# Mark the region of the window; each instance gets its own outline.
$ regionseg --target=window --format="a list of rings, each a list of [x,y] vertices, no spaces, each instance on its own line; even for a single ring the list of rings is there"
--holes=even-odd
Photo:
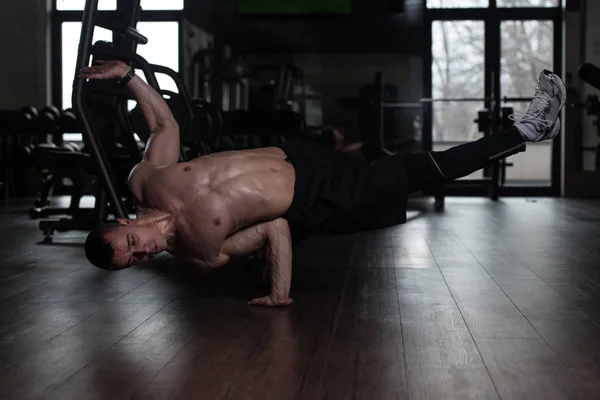
[[[73,81],[75,74],[75,68],[77,60],[82,22],[63,22],[62,27],[62,101],[63,110],[72,106],[72,91]],[[94,31],[93,42],[100,40],[112,41],[112,33],[108,30],[96,27]]]
[[[183,10],[184,5],[183,0],[141,0],[141,6],[143,10]],[[85,0],[57,0],[56,6],[57,10],[64,11],[76,11],[83,10],[85,5]],[[98,10],[116,10],[117,0],[99,0]]]
[[[148,44],[138,46],[138,54],[145,58],[149,63],[163,65],[176,71],[179,71],[179,23],[174,21],[158,22],[138,22],[138,30],[149,39]],[[81,22],[63,22],[62,27],[62,101],[63,109],[71,107],[72,88],[81,30]],[[177,92],[176,85],[172,79],[160,73],[157,77],[160,88]],[[94,32],[93,41],[103,40],[112,41],[112,32],[102,28],[96,28]]]
[[[489,0],[427,0],[427,8],[434,9],[470,8],[485,8],[489,7]],[[517,7],[524,8],[540,8],[557,7],[561,5],[560,0],[496,0],[496,7],[517,8]]]
[[[184,0],[141,0],[141,4],[142,10],[184,10]]]
[[[532,97],[536,87],[539,73],[544,69],[553,70],[554,52],[554,28],[553,21],[527,20],[525,21],[502,21],[501,26],[501,95],[511,97]]]
[[[83,10],[85,5],[85,0],[56,0],[56,9],[62,11]],[[99,10],[116,10],[117,0],[99,0],[98,7]]]
[[[558,7],[560,4],[560,0],[496,0],[498,7],[523,7],[521,8],[528,7],[534,8],[545,7]]]
[[[489,0],[427,0],[427,8],[437,9],[450,8],[474,8],[489,7]]]
[[[433,142],[452,142],[469,141],[479,137],[474,121],[477,117],[477,112],[483,109],[483,99],[485,94],[484,79],[484,25],[482,21],[433,21],[432,26],[432,93],[434,99],[448,99],[481,98],[481,101],[433,102]]]
[[[142,21],[137,24],[138,31],[149,39],[147,44],[138,46],[137,53],[144,58],[151,64],[163,65],[177,72],[179,71],[179,23],[175,21]],[[170,78],[161,74],[156,76],[161,89],[177,92],[175,82]]]
[[[529,98],[533,97],[537,84],[538,75],[544,69],[552,70],[554,61],[554,25],[552,21],[540,20],[521,20],[517,21],[502,21],[501,26],[501,68],[500,72],[501,84],[501,96],[523,98]],[[527,154],[519,153],[508,158],[506,162],[514,164],[506,169],[506,184],[516,183],[523,184],[548,184],[552,178],[552,142],[528,144]],[[503,103],[501,107],[512,107],[516,116],[523,115],[529,104],[529,99],[510,103]],[[527,0],[532,2],[541,0]],[[528,2],[521,0],[520,3]]]

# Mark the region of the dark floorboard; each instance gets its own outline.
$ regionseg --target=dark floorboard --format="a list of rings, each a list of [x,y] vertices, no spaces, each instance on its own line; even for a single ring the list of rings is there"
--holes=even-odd
[[[444,214],[427,212],[401,226],[355,235],[310,240],[295,249],[292,296],[296,302],[288,309],[250,308],[246,302],[264,291],[246,264],[238,263],[208,274],[188,269],[167,256],[144,266],[113,273],[89,267],[83,256],[84,233],[57,233],[55,245],[39,245],[42,235],[26,214],[27,205],[4,206],[0,213],[2,226],[0,258],[0,399],[187,399],[260,400],[383,399],[600,399],[600,201],[551,199],[504,199],[496,203],[483,199],[449,199]]]

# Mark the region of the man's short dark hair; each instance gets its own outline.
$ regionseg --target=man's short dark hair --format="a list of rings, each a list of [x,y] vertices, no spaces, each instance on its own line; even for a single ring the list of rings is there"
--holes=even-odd
[[[112,222],[94,228],[87,236],[85,244],[85,253],[87,258],[90,263],[99,268],[107,270],[114,270],[113,263],[114,250],[110,242],[103,237],[105,233],[115,229],[120,225]]]

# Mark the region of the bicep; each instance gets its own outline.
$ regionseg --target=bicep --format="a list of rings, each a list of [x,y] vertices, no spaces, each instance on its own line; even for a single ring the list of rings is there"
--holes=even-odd
[[[278,247],[285,247],[284,243],[291,243],[289,226],[286,220],[279,218],[268,222],[256,224],[240,231],[228,237],[224,242],[221,252],[231,257],[243,256],[254,253],[263,247],[268,241],[271,246],[275,245]]]
[[[164,124],[158,127],[150,136],[147,143],[143,159],[152,165],[165,165],[177,163],[179,161],[180,151],[180,142],[179,127],[177,123],[173,121]]]
[[[230,257],[239,257],[254,253],[264,246],[267,236],[267,223],[261,223],[249,227],[239,231],[226,238],[223,244],[221,252]]]

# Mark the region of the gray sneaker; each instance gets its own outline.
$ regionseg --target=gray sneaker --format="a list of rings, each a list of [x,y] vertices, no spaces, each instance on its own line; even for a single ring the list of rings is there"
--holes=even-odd
[[[534,97],[525,113],[521,117],[515,126],[530,142],[537,142],[554,138],[560,132],[560,122],[559,115],[566,102],[566,88],[560,77],[548,70],[544,70],[539,74],[538,85]],[[511,116],[511,119],[515,120],[515,116]]]

